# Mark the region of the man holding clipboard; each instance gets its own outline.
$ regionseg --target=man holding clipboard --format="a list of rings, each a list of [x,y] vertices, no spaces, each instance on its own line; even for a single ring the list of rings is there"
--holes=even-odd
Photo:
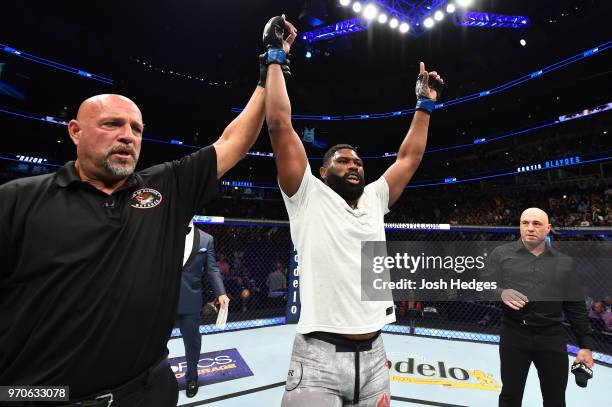
[[[198,377],[197,368],[201,347],[201,335],[199,331],[200,319],[200,314],[202,306],[202,277],[206,273],[220,303],[220,315],[224,309],[226,317],[229,300],[226,294],[222,279],[216,261],[214,249],[214,240],[212,236],[198,229],[190,222],[187,232],[185,246],[180,294],[177,312],[177,324],[182,334],[187,364],[186,386],[186,396],[192,398],[198,393]]]

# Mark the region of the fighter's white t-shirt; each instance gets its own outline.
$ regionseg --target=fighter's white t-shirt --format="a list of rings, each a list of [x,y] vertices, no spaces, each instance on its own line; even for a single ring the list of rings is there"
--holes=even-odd
[[[361,241],[385,241],[384,216],[388,212],[389,190],[386,180],[382,177],[366,186],[356,208],[352,209],[344,199],[312,174],[308,165],[298,190],[291,198],[282,193],[290,221],[291,236],[297,250],[301,308],[300,318],[297,327],[297,332],[303,334],[315,331],[321,331],[345,334],[357,334],[373,332],[381,329],[384,325],[395,321],[392,301],[361,301]]]

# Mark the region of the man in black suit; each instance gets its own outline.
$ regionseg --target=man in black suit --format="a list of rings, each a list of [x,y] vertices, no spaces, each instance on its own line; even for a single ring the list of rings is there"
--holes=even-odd
[[[214,249],[214,240],[212,236],[194,227],[193,223],[189,223],[185,246],[185,251],[180,294],[177,312],[177,324],[182,334],[186,355],[187,367],[186,383],[187,381],[186,393],[187,397],[194,397],[198,390],[198,378],[197,367],[201,346],[201,335],[199,331],[200,321],[200,314],[202,306],[202,278],[205,272],[222,307],[229,302],[216,261]]]
[[[576,336],[579,348],[575,361],[592,368],[594,364],[591,349],[593,344],[592,331],[587,318],[585,303],[575,291],[578,286],[572,259],[555,249],[546,245],[546,238],[551,229],[546,212],[538,208],[528,208],[522,214],[520,220],[520,239],[495,248],[488,257],[487,278],[498,282],[498,292],[503,303],[503,314],[499,347],[502,388],[499,398],[499,407],[521,407],[524,389],[530,366],[534,364],[538,372],[544,407],[564,407],[568,373],[567,339],[562,323],[567,318]]]

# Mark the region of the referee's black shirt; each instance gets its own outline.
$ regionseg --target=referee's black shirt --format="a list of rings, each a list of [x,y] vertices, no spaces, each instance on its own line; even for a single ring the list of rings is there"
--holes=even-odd
[[[528,302],[521,310],[514,310],[503,304],[504,316],[529,326],[549,326],[562,323],[565,314],[577,338],[580,348],[592,349],[592,330],[588,320],[585,301],[579,298],[581,293],[578,289],[577,277],[572,259],[553,248],[546,248],[542,254],[536,256],[527,249],[520,238],[517,241],[505,244],[494,249],[488,258],[485,278],[498,282],[499,293],[507,288],[515,289],[528,297]]]
[[[119,386],[147,369],[164,356],[176,311],[186,228],[191,217],[213,198],[218,191],[215,148],[209,146],[179,160],[151,167],[131,176],[122,187],[109,196],[79,179],[71,161],[53,174],[15,180],[0,186],[0,385],[70,385],[70,398],[79,398]]]

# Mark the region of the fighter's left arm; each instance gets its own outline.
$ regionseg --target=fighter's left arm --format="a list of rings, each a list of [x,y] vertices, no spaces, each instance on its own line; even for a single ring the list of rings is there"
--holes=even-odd
[[[398,151],[396,161],[388,168],[384,174],[385,179],[389,187],[389,207],[393,205],[399,198],[419,166],[426,147],[430,117],[434,107],[435,102],[438,98],[444,82],[437,72],[429,72],[425,71],[425,65],[421,61],[419,74],[416,87],[417,99],[417,110],[414,115],[411,125]]]

